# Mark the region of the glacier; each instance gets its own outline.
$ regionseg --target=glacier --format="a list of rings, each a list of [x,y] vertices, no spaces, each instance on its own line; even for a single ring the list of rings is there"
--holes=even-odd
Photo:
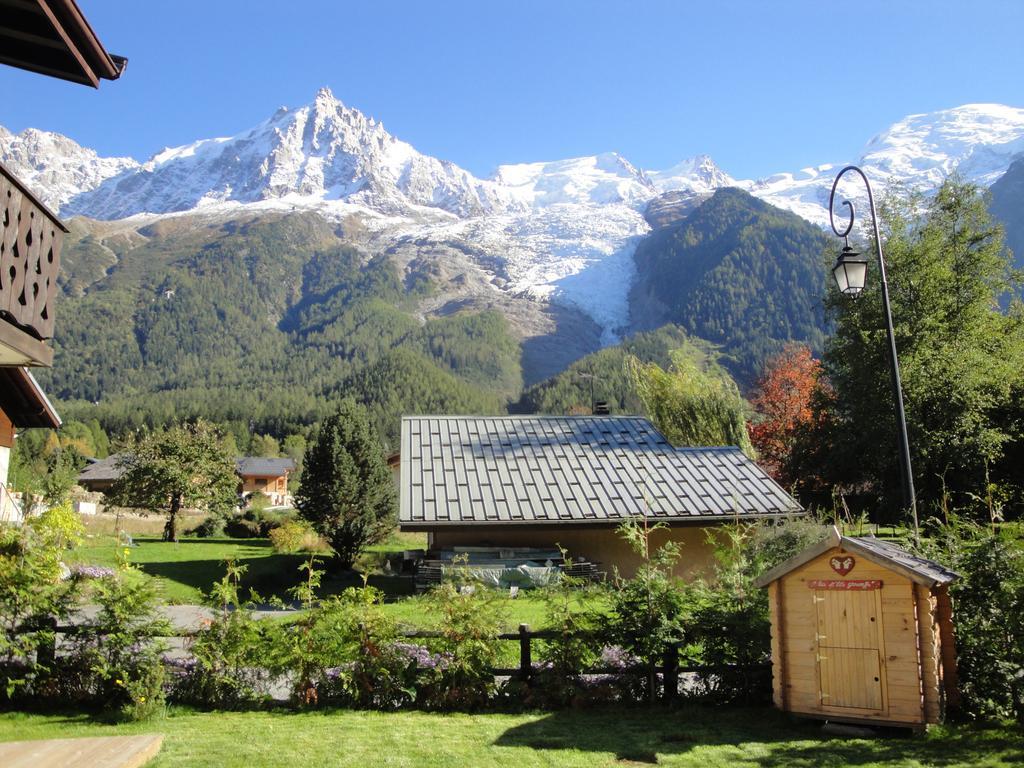
[[[343,103],[324,87],[305,107],[277,109],[267,120],[232,137],[204,139],[180,147],[163,149],[143,163],[127,157],[105,158],[59,134],[29,129],[16,134],[0,127],[0,159],[64,216],[82,215],[103,221],[191,214],[230,216],[245,211],[312,209],[339,220],[357,213],[377,234],[381,247],[411,237],[425,241],[470,243],[489,255],[480,267],[493,273],[492,290],[578,308],[600,325],[602,344],[615,343],[629,324],[628,294],[636,272],[632,256],[639,241],[652,229],[644,214],[651,201],[664,195],[699,200],[724,187],[737,187],[821,226],[828,226],[827,198],[836,172],[846,162],[832,162],[758,179],[736,179],[718,167],[708,155],[695,155],[663,170],[639,169],[618,153],[499,166],[489,178],[479,178],[454,163],[425,155],[388,133],[382,123]],[[995,104],[970,104],[931,113],[910,115],[869,140],[853,162],[863,167],[879,192],[891,183],[927,193],[953,171],[985,187],[998,179],[1014,159],[1024,154],[1024,109]],[[862,188],[845,182],[840,191],[860,206],[865,201]]]

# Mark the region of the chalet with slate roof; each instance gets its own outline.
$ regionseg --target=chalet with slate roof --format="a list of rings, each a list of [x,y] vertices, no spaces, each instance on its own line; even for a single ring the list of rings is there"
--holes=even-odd
[[[289,503],[288,484],[289,476],[295,469],[295,462],[289,458],[237,457],[235,461],[239,482],[238,493],[247,496],[257,491],[266,495],[274,505],[285,505]],[[80,473],[77,480],[79,485],[91,491],[107,491],[123,471],[119,465],[120,455],[116,454],[105,459],[93,461]]]
[[[632,574],[640,561],[615,530],[624,519],[645,515],[668,528],[655,534],[655,544],[669,539],[682,544],[682,558],[677,570],[681,576],[705,571],[712,562],[712,547],[706,534],[707,528],[734,521],[773,518],[803,512],[799,504],[736,447],[674,448],[646,419],[638,417],[522,417],[416,416],[403,418],[400,455],[400,528],[404,531],[427,531],[431,550],[486,548],[550,550],[560,544],[573,559],[600,563],[604,570]]]
[[[236,459],[236,471],[241,480],[239,492],[247,496],[252,493],[259,492],[267,496],[273,505],[285,505],[289,502],[288,485],[289,474],[295,470],[295,462],[289,458],[244,457]]]

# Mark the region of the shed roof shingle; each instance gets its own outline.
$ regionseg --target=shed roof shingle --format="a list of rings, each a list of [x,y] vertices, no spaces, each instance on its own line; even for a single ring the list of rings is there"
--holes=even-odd
[[[938,562],[920,557],[892,543],[872,537],[850,537],[842,535],[834,525],[826,538],[798,553],[756,578],[754,584],[759,587],[764,587],[834,548],[859,554],[871,561],[898,572],[915,582],[929,586],[943,585],[956,579],[960,576]]]
[[[646,419],[638,417],[483,417],[417,416],[402,419],[400,521],[405,527],[457,524],[614,523],[641,514],[667,520],[779,515],[801,511],[800,505],[736,447],[674,449]]]

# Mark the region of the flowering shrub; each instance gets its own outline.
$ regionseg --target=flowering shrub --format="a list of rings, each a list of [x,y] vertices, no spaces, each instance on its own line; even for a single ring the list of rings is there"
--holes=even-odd
[[[54,541],[32,526],[17,528],[0,524],[0,701],[36,694],[39,680],[53,672],[47,652],[55,642],[54,623],[67,616],[75,598],[75,583],[59,581],[58,558]]]
[[[77,565],[70,569],[72,578],[80,580],[85,580],[111,578],[116,574],[115,570],[107,567],[87,565]]]
[[[541,643],[539,651],[540,664],[533,671],[529,703],[547,707],[558,707],[577,702],[586,695],[588,687],[582,672],[593,666],[600,652],[601,645],[598,635],[600,617],[585,599],[587,586],[584,581],[563,573],[556,582],[542,591],[546,613],[545,629],[555,634]],[[561,550],[567,566],[572,566],[567,551]]]
[[[208,622],[189,644],[190,659],[164,659],[171,674],[172,692],[175,699],[193,704],[224,709],[235,709],[265,701],[269,694],[269,684],[273,677],[268,660],[268,624],[254,620],[250,604],[239,599],[239,585],[246,568],[228,560],[225,577],[210,591],[209,602],[220,611],[216,618]]]
[[[154,591],[149,581],[139,578],[131,567],[126,566],[112,576],[94,580],[92,598],[100,608],[93,622],[81,626],[70,638],[72,649],[61,665],[62,677],[55,681],[58,691],[73,692],[81,699],[86,699],[125,719],[140,720],[148,718],[163,710],[165,673],[162,657],[165,645],[161,638],[171,635],[171,626],[159,615]]]
[[[436,628],[441,636],[431,642],[431,649],[445,661],[422,671],[418,678],[421,683],[417,702],[429,708],[442,709],[477,709],[486,705],[496,689],[492,668],[496,666],[501,619],[496,600],[496,592],[485,588],[473,588],[447,581],[435,588],[429,597],[433,611],[439,617]]]

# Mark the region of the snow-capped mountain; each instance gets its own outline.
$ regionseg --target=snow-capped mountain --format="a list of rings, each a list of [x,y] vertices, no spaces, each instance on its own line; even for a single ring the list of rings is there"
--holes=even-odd
[[[862,167],[878,193],[887,184],[895,183],[925,193],[936,188],[953,171],[959,172],[967,180],[983,186],[989,186],[1004,173],[1015,158],[1024,153],[1024,109],[995,104],[972,104],[932,113],[907,116],[870,140],[859,157],[849,160]],[[791,211],[825,227],[828,223],[828,199],[835,174],[845,163],[833,163],[806,168],[795,174],[784,173],[756,181],[740,182],[738,186],[774,205]],[[863,188],[855,182],[847,186],[845,178],[840,190],[856,201],[864,201]]]
[[[709,156],[704,154],[683,161],[665,170],[648,172],[648,176],[660,192],[683,191],[701,194],[709,194],[719,188],[738,185],[735,180],[719,168]]]
[[[49,207],[59,209],[71,200],[98,187],[106,179],[139,167],[139,162],[127,157],[104,158],[63,135],[29,128],[16,135],[0,125],[0,160]]]
[[[687,210],[719,188],[734,186],[826,227],[828,194],[840,163],[830,163],[756,180],[735,180],[702,154],[663,170],[641,170],[616,153],[554,161],[499,166],[491,178],[481,179],[450,162],[427,156],[387,132],[381,123],[340,102],[323,88],[309,105],[293,110],[282,108],[260,124],[233,137],[201,140],[186,146],[161,151],[143,164],[129,158],[102,158],[63,136],[29,129],[17,135],[0,128],[0,159],[64,216],[79,214],[98,219],[121,219],[138,214],[163,215],[194,211],[226,216],[245,208],[313,208],[335,218],[361,212],[375,233],[375,247],[391,248],[410,243],[466,243],[487,256],[477,266],[492,276],[491,287],[506,294],[552,300],[581,309],[603,328],[603,340],[610,343],[629,321],[628,293],[634,274],[633,253],[638,241],[650,231],[648,208]],[[975,183],[991,185],[1024,150],[1024,109],[988,104],[973,104],[933,113],[909,116],[870,140],[855,162],[862,166],[879,190],[890,181],[927,192],[955,169]],[[853,184],[841,190],[861,201],[864,192]]]
[[[412,146],[391,136],[380,123],[341,103],[326,88],[319,90],[312,104],[292,111],[282,107],[263,123],[234,137],[209,139],[162,151],[142,165],[101,183],[98,187],[69,201],[63,212],[105,219],[117,219],[148,212],[162,213],[186,211],[221,203],[248,203],[287,198],[294,203],[343,200],[386,213],[405,212],[416,206],[434,207],[464,217],[506,210],[513,204],[506,190],[495,184],[477,179],[452,163],[418,153]]]

